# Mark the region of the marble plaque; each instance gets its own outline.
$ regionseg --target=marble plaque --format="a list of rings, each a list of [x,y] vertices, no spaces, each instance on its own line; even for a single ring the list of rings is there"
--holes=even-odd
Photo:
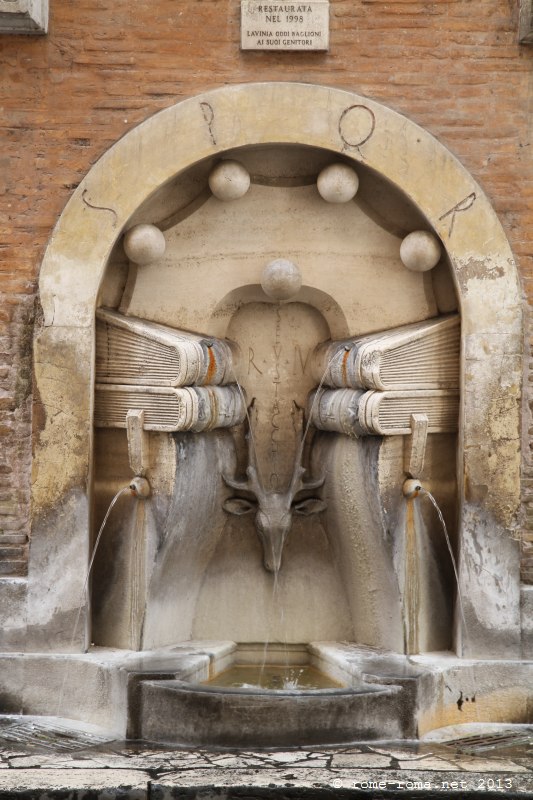
[[[43,34],[47,32],[48,22],[48,0],[0,0],[0,33],[29,34]]]
[[[326,51],[329,47],[329,0],[312,0],[308,2],[263,2],[259,0],[241,0],[241,49],[246,50],[309,51]]]
[[[520,0],[519,31],[519,42],[523,44],[533,45],[533,0]]]

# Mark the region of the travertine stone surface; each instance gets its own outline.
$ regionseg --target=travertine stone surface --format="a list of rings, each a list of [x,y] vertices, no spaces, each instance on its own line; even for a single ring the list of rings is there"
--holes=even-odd
[[[308,401],[309,415],[314,426],[321,430],[338,431],[356,437],[368,435],[408,435],[411,430],[413,414],[423,414],[429,420],[429,433],[454,432],[457,428],[457,422],[459,399],[458,387],[455,391],[444,390],[396,391],[373,391],[363,392],[359,390],[342,389],[336,390],[322,389],[310,395]]]
[[[45,324],[36,341],[36,384],[43,410],[37,436],[33,501],[34,529],[38,542],[34,571],[42,586],[53,587],[42,610],[32,606],[33,637],[27,648],[64,645],[64,619],[78,606],[83,569],[66,586],[56,579],[59,561],[68,554],[75,538],[84,545],[75,551],[83,562],[89,537],[88,507],[92,473],[92,351],[95,307],[110,252],[138,208],[189,166],[226,152],[278,143],[316,148],[383,177],[418,208],[444,245],[454,277],[461,308],[463,359],[458,461],[460,573],[466,616],[470,622],[469,655],[520,656],[520,611],[518,587],[518,550],[512,538],[518,510],[519,430],[522,330],[520,291],[512,255],[498,220],[484,195],[462,166],[430,135],[393,111],[350,92],[301,83],[235,85],[195,97],[152,117],[125,136],[99,160],[75,192],[56,228],[42,265],[40,288]],[[246,303],[265,303],[259,279],[266,260],[282,256],[298,262],[304,282],[298,296],[312,325],[336,339],[436,317],[438,310],[431,277],[402,269],[397,238],[369,217],[356,202],[336,205],[323,202],[313,185],[273,188],[263,179],[235,204],[211,199],[167,233],[168,249],[158,264],[142,268],[130,282],[127,312],[164,323],[170,316],[186,329],[223,337],[231,328],[233,315]],[[338,529],[347,533],[338,543],[349,607],[361,640],[392,643],[400,651],[404,645],[385,525],[378,557],[370,539],[364,562],[376,569],[369,577],[349,543],[352,484],[333,488],[333,519],[325,522],[334,544]],[[172,587],[177,565],[189,570],[193,583],[203,577],[214,551],[215,538],[202,543],[198,557],[179,520],[166,541],[151,589],[156,594],[146,620],[146,644],[190,636],[195,601],[178,574],[179,588]],[[205,526],[217,512],[221,491],[206,483]],[[255,355],[244,361],[252,392],[263,370]],[[47,522],[63,502],[72,510],[61,519],[62,535]],[[373,581],[375,613],[361,613],[369,581]],[[164,611],[184,598],[183,618],[169,621]],[[338,282],[322,266],[331,260],[339,271]],[[57,548],[54,561],[45,559],[47,540]],[[345,459],[345,444],[336,446],[336,459]],[[389,597],[380,601],[386,573]],[[295,230],[300,238],[291,248],[286,246]],[[214,530],[221,532],[225,521],[217,517]],[[364,291],[345,288],[358,280]],[[355,576],[361,576],[361,594],[354,586]],[[271,225],[265,225],[264,210],[269,208]],[[393,483],[378,488],[393,494]],[[397,453],[395,463],[403,464],[403,453]]]
[[[221,427],[232,427],[244,421],[246,408],[244,397],[236,385],[224,386],[188,387],[178,388],[107,384],[96,384],[95,391],[94,425],[98,427],[127,427],[127,415],[130,410],[139,410],[145,413],[144,429],[148,430],[169,432],[184,431],[199,432]]]
[[[27,593],[28,587],[27,582],[16,578],[3,578],[0,582],[0,590],[2,601],[0,608],[0,627],[3,631],[2,642],[2,651],[7,652],[23,652],[26,646],[27,631],[26,627],[27,605]]]
[[[297,264],[302,277],[302,288],[294,299],[320,312],[325,318],[333,339],[360,334],[426,319],[438,314],[430,276],[406,270],[399,259],[399,239],[381,227],[354,202],[341,204],[325,203],[313,185],[269,185],[253,183],[247,195],[233,203],[222,203],[213,197],[166,233],[167,249],[162,259],[130,276],[121,309],[126,313],[168,324],[177,319],[181,328],[225,337],[235,309],[246,303],[266,300],[260,286],[265,265],[279,257]],[[395,303],[389,302],[384,286],[397,298]],[[244,151],[241,160],[248,164],[249,151]]]
[[[522,658],[533,660],[533,587],[529,586],[521,586],[521,605],[522,627]]]
[[[531,0],[520,0],[520,7],[519,30],[520,43],[529,45],[533,43],[533,5]]]

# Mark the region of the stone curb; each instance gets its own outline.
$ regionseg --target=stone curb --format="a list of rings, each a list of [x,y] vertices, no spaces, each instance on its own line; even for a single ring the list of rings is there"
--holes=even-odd
[[[499,772],[450,772],[398,770],[296,768],[286,765],[284,769],[251,769],[235,770],[220,768],[176,770],[154,776],[147,771],[122,769],[7,769],[0,776],[0,800],[11,798],[34,800],[57,798],[64,800],[95,800],[117,798],[124,800],[226,800],[230,798],[318,798],[349,797],[391,798],[474,797],[533,798],[533,773]]]

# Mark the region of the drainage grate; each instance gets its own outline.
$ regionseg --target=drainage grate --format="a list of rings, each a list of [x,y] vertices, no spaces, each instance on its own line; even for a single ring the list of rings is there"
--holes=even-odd
[[[0,730],[0,742],[15,742],[21,745],[38,747],[55,751],[71,751],[80,750],[110,742],[110,738],[72,729],[61,725],[26,721],[13,724]]]
[[[453,747],[456,751],[461,752],[476,754],[496,749],[520,746],[529,746],[533,745],[533,729],[523,729],[519,732],[511,731],[503,731],[491,734],[481,734],[468,736],[458,739],[441,742],[447,747]]]

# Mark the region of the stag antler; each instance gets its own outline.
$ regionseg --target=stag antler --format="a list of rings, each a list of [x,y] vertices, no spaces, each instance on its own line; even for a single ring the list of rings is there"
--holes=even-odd
[[[251,422],[251,413],[253,410],[255,402],[255,398],[253,398],[247,410],[246,417],[248,421],[248,429],[245,437],[247,442],[247,457],[248,465],[246,470],[247,478],[245,481],[228,478],[226,475],[222,475],[224,482],[230,487],[240,491],[247,491],[257,496],[265,491],[261,481],[257,463],[257,457],[255,443],[253,436]]]
[[[304,430],[304,409],[299,406],[294,400],[293,403],[293,423],[296,435],[297,445],[292,476],[289,487],[289,494],[294,498],[300,491],[317,489],[323,486],[325,479],[325,473],[320,478],[304,481],[303,476],[307,470],[301,464],[302,460],[307,429]]]

